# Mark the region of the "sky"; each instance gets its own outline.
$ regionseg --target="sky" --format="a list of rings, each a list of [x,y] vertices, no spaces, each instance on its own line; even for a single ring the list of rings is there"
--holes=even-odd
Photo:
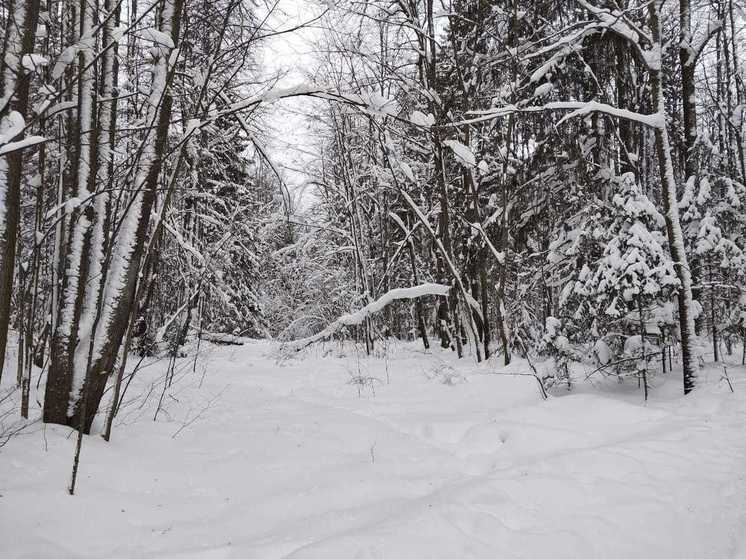
[[[267,149],[277,167],[281,169],[289,190],[296,195],[300,204],[310,176],[306,172],[310,163],[315,157],[316,143],[311,132],[309,116],[323,108],[323,102],[304,98],[291,98],[273,104],[268,119],[270,129],[270,139]],[[267,76],[279,75],[277,87],[286,88],[306,82],[315,65],[314,44],[320,35],[320,27],[313,25],[272,37],[265,42],[263,55],[264,69]],[[290,29],[313,19],[327,9],[327,4],[309,0],[280,0],[267,22],[268,28],[276,31]],[[270,3],[265,9],[273,7]]]

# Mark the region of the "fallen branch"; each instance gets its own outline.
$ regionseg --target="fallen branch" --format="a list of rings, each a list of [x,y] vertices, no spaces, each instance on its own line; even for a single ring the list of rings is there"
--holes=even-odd
[[[233,345],[240,346],[245,344],[241,337],[229,334],[219,333],[202,332],[198,335],[200,339],[219,345]]]
[[[357,325],[363,323],[366,318],[384,308],[393,301],[403,299],[411,299],[429,295],[444,296],[448,294],[451,286],[429,283],[407,288],[400,288],[392,289],[375,301],[367,305],[356,312],[341,316],[322,331],[312,336],[285,344],[285,348],[298,351],[316,342],[328,338],[345,326]]]

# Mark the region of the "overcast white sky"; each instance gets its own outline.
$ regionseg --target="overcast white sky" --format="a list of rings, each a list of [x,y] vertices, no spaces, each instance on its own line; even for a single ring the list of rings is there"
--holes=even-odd
[[[309,178],[303,170],[307,168],[316,144],[310,134],[308,120],[305,116],[319,109],[320,101],[300,98],[294,98],[274,103],[269,120],[272,138],[267,150],[276,164],[284,169],[284,175],[290,189],[300,189]],[[311,26],[273,37],[266,41],[263,55],[264,67],[268,75],[279,73],[282,77],[277,87],[289,87],[306,82],[315,65],[314,44],[320,33],[318,27]],[[311,0],[280,0],[268,22],[269,29],[278,30],[289,29],[313,19],[327,8],[327,4]]]

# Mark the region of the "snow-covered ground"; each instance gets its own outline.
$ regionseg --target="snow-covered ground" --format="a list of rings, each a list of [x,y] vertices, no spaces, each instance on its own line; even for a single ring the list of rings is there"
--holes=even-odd
[[[716,368],[707,369],[707,385],[687,398],[680,396],[681,377],[656,378],[650,401],[645,405],[635,383],[596,382],[541,400],[534,378],[503,374],[528,372],[520,361],[507,369],[493,362],[478,366],[437,349],[427,356],[415,345],[390,346],[386,357],[366,358],[351,348],[313,347],[303,358],[277,362],[272,344],[256,341],[238,348],[204,345],[200,357],[179,359],[175,380],[156,423],[152,420],[167,362],[148,364],[133,382],[109,444],[96,435],[85,439],[77,495],[65,492],[75,443],[67,428],[35,424],[0,448],[0,558],[317,558],[321,559],[598,558],[746,558],[746,370],[729,367],[736,393],[731,393]]]

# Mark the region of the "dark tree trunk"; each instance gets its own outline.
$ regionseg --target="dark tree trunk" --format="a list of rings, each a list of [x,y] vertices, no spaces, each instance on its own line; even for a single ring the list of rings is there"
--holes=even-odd
[[[39,9],[39,0],[14,0],[8,5],[7,22],[3,40],[2,59],[0,63],[0,100],[9,99],[6,105],[0,107],[0,119],[5,119],[11,111],[16,111],[25,118],[28,110],[28,105],[31,74],[22,69],[20,62],[22,55],[33,52]],[[0,182],[6,182],[4,219],[0,219],[0,380],[4,365],[10,317],[10,311],[15,267],[17,238],[20,214],[20,190],[23,173],[23,150],[16,150],[4,156],[5,161],[0,163],[0,173],[7,175],[0,178]],[[23,19],[19,29],[15,17],[19,5],[24,6]],[[19,68],[11,68],[4,61],[10,56],[17,57]]]

